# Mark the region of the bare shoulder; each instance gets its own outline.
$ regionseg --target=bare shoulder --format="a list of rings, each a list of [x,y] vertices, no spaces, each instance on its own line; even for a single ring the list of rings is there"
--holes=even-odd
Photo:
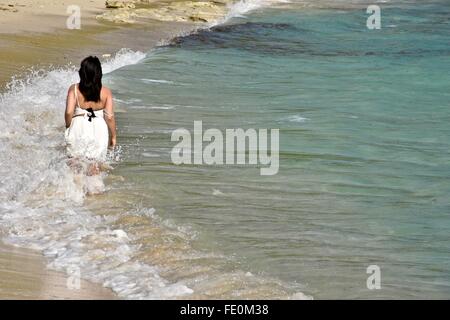
[[[75,85],[71,84],[69,87],[68,92],[69,94],[74,92]]]
[[[104,86],[102,86],[102,89],[101,94],[104,95],[105,99],[106,98],[112,97],[112,93],[110,89],[108,87]]]

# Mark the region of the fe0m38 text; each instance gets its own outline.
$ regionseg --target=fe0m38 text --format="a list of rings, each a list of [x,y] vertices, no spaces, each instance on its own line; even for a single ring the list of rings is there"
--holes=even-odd
[[[270,312],[269,311],[268,305],[255,305],[235,304],[226,304],[224,307],[224,314],[229,315],[266,315]]]

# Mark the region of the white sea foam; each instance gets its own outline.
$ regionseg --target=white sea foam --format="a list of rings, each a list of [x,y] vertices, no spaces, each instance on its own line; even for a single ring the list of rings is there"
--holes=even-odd
[[[303,123],[311,119],[298,115],[291,115],[293,116],[286,117],[281,120],[284,121],[300,123]]]
[[[136,64],[146,57],[145,53],[138,51],[133,51],[129,49],[121,49],[114,57],[108,60],[104,63],[102,67],[104,73],[109,73],[120,68],[124,66]]]
[[[147,152],[143,152],[142,155],[143,156],[149,158],[160,158],[161,156],[161,155],[154,153]]]
[[[148,79],[144,78],[140,80],[147,83],[155,83],[168,84],[172,84],[175,82],[167,80],[153,79]]]
[[[274,2],[275,1],[265,0],[242,0],[235,3],[230,6],[230,9],[227,15],[227,18],[243,16],[245,14],[256,9],[269,5],[269,4]]]
[[[250,12],[255,10],[273,5],[273,4],[285,2],[284,0],[241,0],[228,5],[228,13],[223,17],[213,22],[209,27],[210,27],[224,23],[233,18],[245,18],[246,14]]]
[[[223,192],[218,189],[213,189],[212,195],[217,196],[223,196],[224,194]]]
[[[156,110],[171,110],[176,108],[173,106],[154,106],[136,105],[132,105],[134,106],[129,106],[130,109],[140,109],[151,110],[149,109]]]

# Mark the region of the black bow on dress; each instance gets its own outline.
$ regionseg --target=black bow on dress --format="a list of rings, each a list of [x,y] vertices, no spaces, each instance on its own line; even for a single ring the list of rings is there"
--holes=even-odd
[[[96,116],[93,109],[91,108],[87,108],[86,110],[88,113],[88,121],[91,122],[93,117],[94,119]]]

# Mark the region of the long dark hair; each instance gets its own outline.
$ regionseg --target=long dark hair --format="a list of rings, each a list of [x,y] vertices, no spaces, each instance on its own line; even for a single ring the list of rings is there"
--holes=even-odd
[[[82,61],[79,71],[79,75],[80,79],[79,88],[80,91],[83,95],[86,101],[100,102],[100,94],[102,87],[102,69],[100,61],[96,56],[89,56]]]

